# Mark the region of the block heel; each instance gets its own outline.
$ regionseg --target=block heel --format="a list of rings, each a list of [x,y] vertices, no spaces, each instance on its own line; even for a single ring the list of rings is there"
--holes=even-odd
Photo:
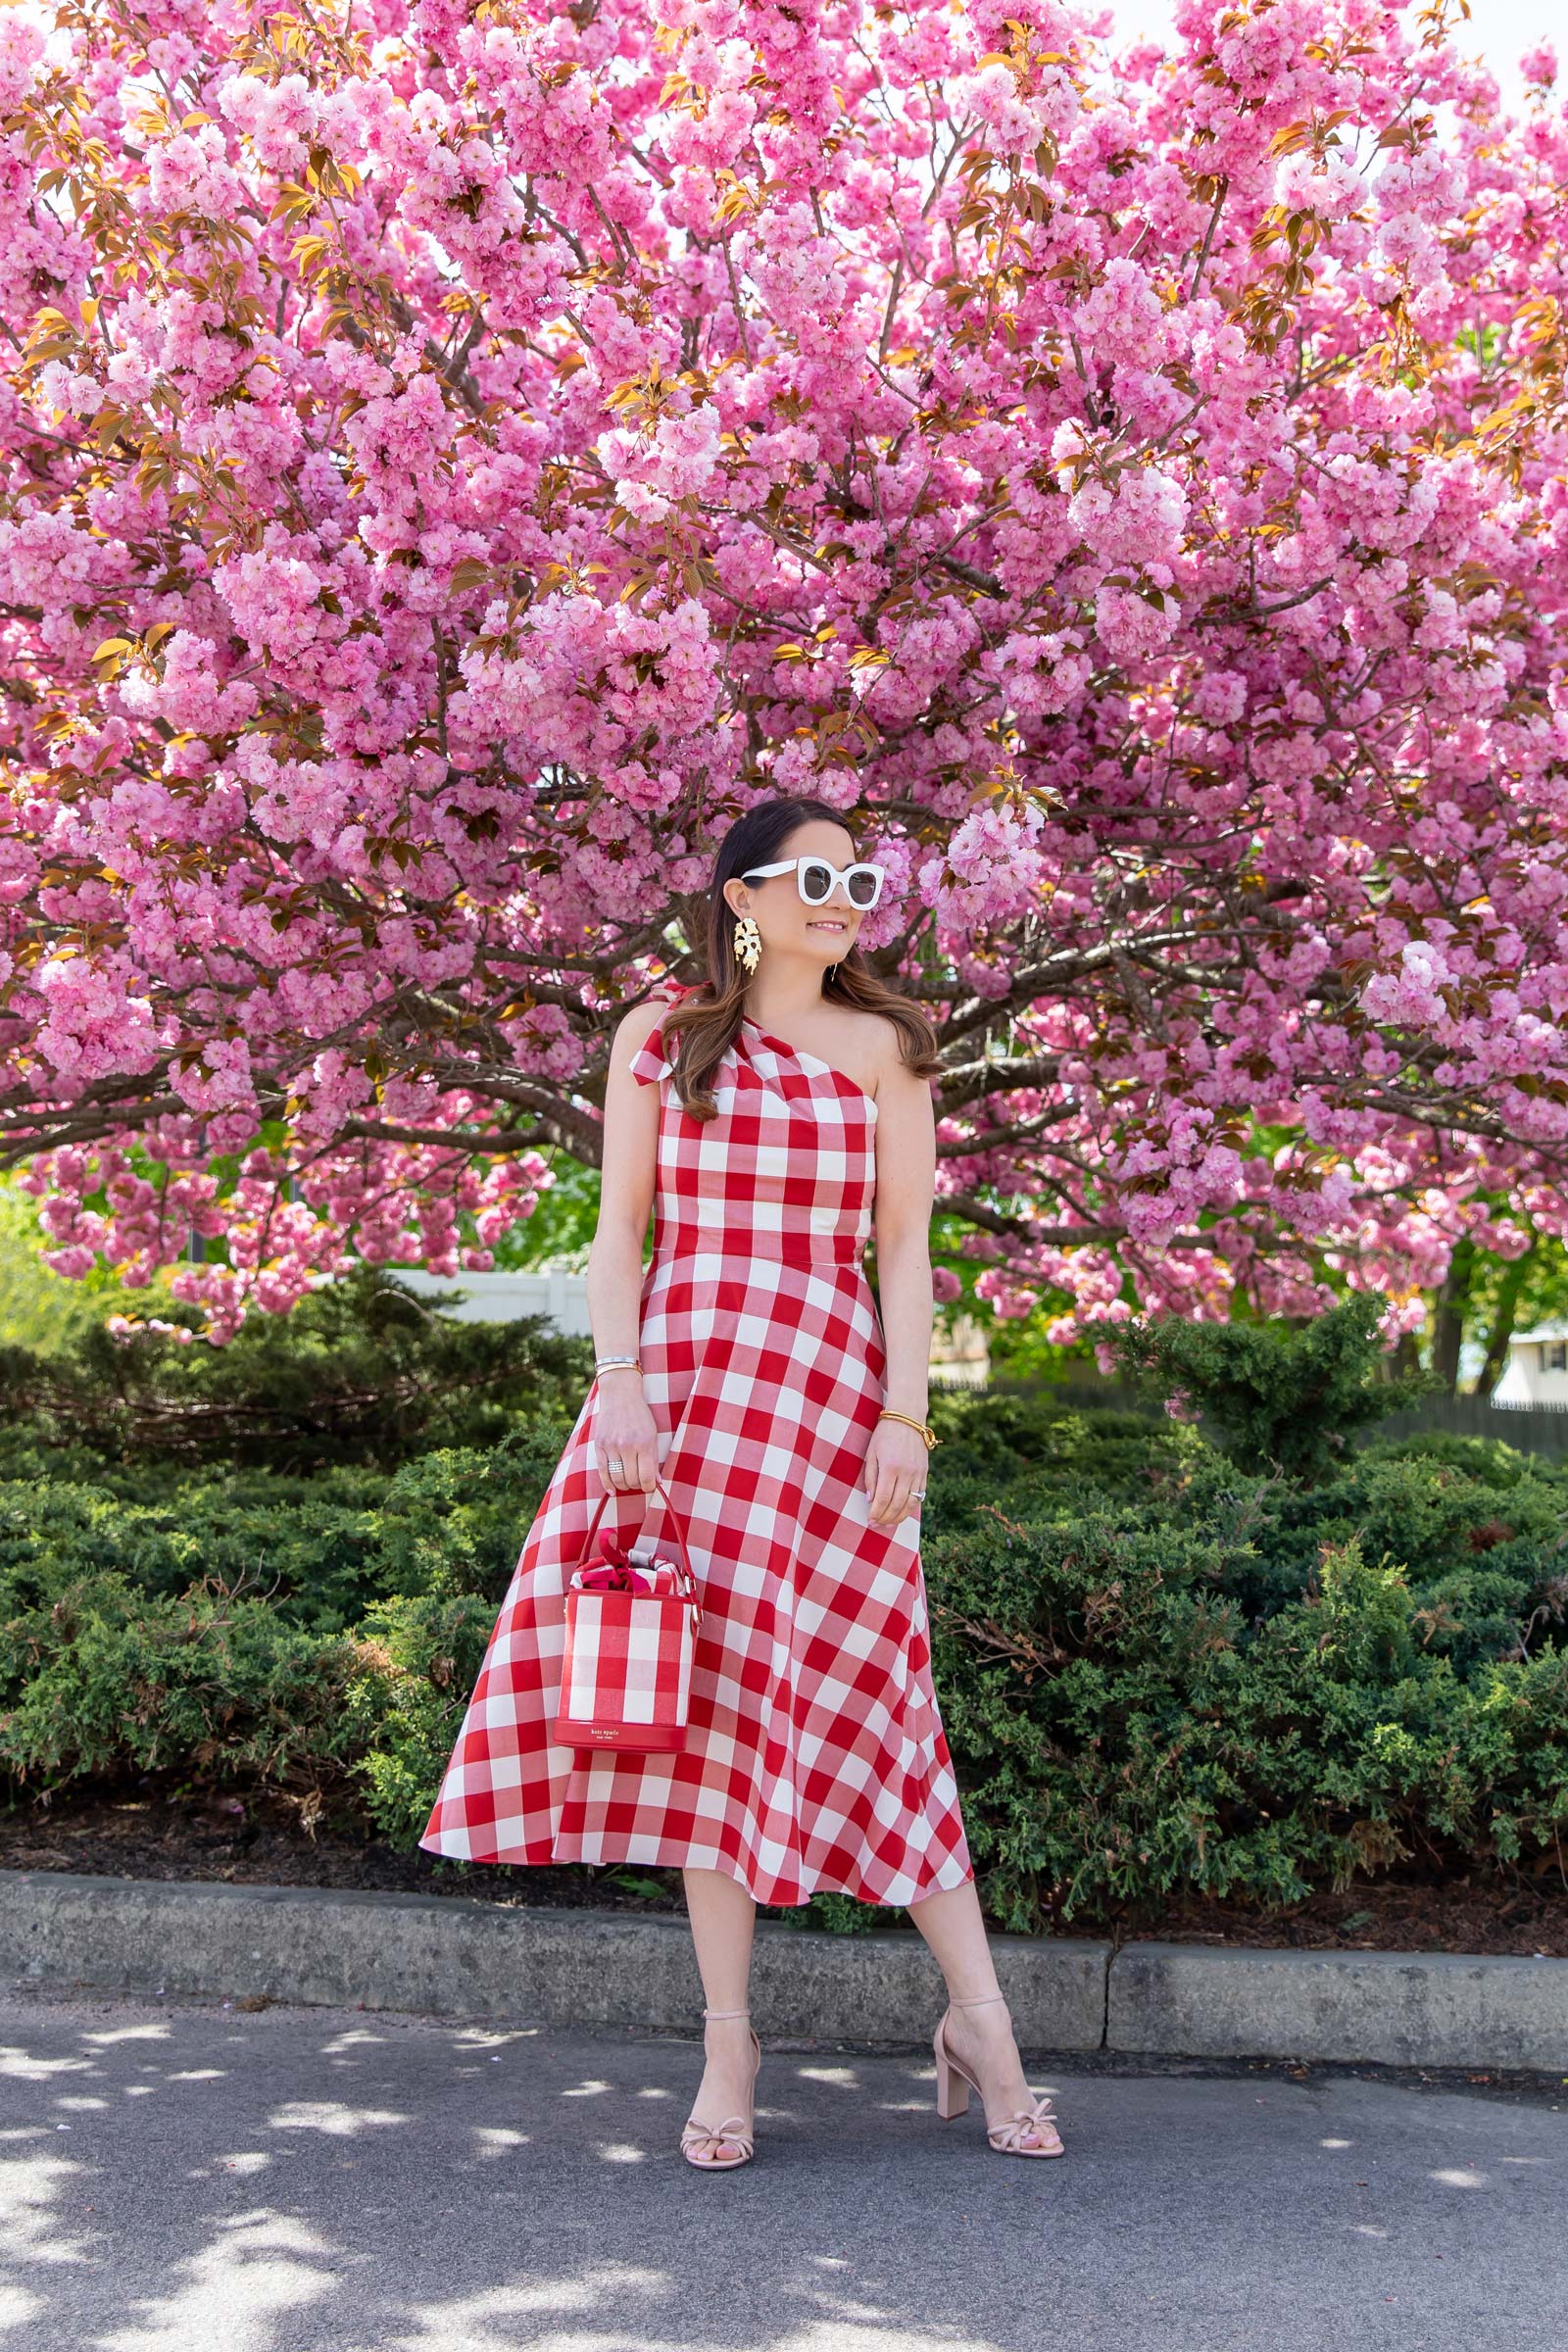
[[[1042,2094],[1024,2109],[994,2126],[987,2125],[988,2143],[996,2153],[1027,2157],[1059,2157],[1066,2153],[1054,2122],[1050,2097]],[[951,2001],[935,2032],[933,2047],[937,2073],[937,2106],[940,2119],[952,2121],[966,2112],[971,2088],[984,2099],[982,2086],[953,2054],[946,2043],[947,2021],[954,2008],[989,2005],[1005,1998],[1000,1993],[972,2001]]]

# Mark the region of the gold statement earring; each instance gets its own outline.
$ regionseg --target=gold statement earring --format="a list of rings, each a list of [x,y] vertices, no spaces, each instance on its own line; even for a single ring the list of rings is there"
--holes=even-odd
[[[735,950],[738,959],[749,975],[754,974],[760,960],[761,946],[760,933],[754,917],[748,913],[737,922],[735,934]]]

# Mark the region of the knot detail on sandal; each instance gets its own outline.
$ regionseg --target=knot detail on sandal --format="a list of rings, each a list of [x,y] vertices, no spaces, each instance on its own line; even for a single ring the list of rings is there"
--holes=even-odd
[[[1042,2095],[1030,2106],[987,2131],[988,2141],[993,2148],[1002,2153],[1048,2156],[1065,2153],[1054,2118],[1051,2097]],[[1032,2132],[1042,2144],[1034,2146],[1026,2144]]]

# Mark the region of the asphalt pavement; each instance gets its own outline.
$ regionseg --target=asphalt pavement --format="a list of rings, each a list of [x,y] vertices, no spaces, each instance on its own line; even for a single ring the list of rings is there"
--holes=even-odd
[[[1568,2352],[1568,2084],[1441,2083],[1311,2068],[1131,2070],[1087,2060],[1030,2067],[1036,2088],[1052,2087],[1069,2154],[1060,2162],[1003,2159],[988,2152],[978,2115],[940,2124],[930,2055],[770,2049],[760,2081],[757,2160],[731,2176],[699,2177],[675,2148],[700,2070],[696,2042],[455,2025],[382,2013],[18,1993],[0,1997],[0,2352]]]

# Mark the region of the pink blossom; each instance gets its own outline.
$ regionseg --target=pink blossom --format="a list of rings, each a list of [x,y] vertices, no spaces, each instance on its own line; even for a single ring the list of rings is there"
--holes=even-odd
[[[0,1112],[59,1267],[147,1289],[161,1268],[217,1341],[364,1259],[462,1276],[497,1260],[565,1160],[597,1160],[608,1038],[650,972],[697,967],[711,853],[731,818],[774,792],[811,794],[889,870],[858,944],[939,1025],[938,1199],[954,1203],[988,1305],[1069,1344],[1141,1310],[1314,1313],[1344,1287],[1385,1295],[1389,1336],[1409,1328],[1466,1234],[1499,1258],[1567,1227],[1568,494],[1541,295],[1560,278],[1568,130],[1542,44],[1514,114],[1481,68],[1355,0],[1221,12],[1180,0],[1170,42],[1112,47],[1101,19],[1055,0],[900,11],[663,0],[653,14],[369,0],[362,51],[325,40],[273,75],[217,12],[153,0],[54,27],[0,10],[7,145],[0,595],[8,792],[0,801]]]

